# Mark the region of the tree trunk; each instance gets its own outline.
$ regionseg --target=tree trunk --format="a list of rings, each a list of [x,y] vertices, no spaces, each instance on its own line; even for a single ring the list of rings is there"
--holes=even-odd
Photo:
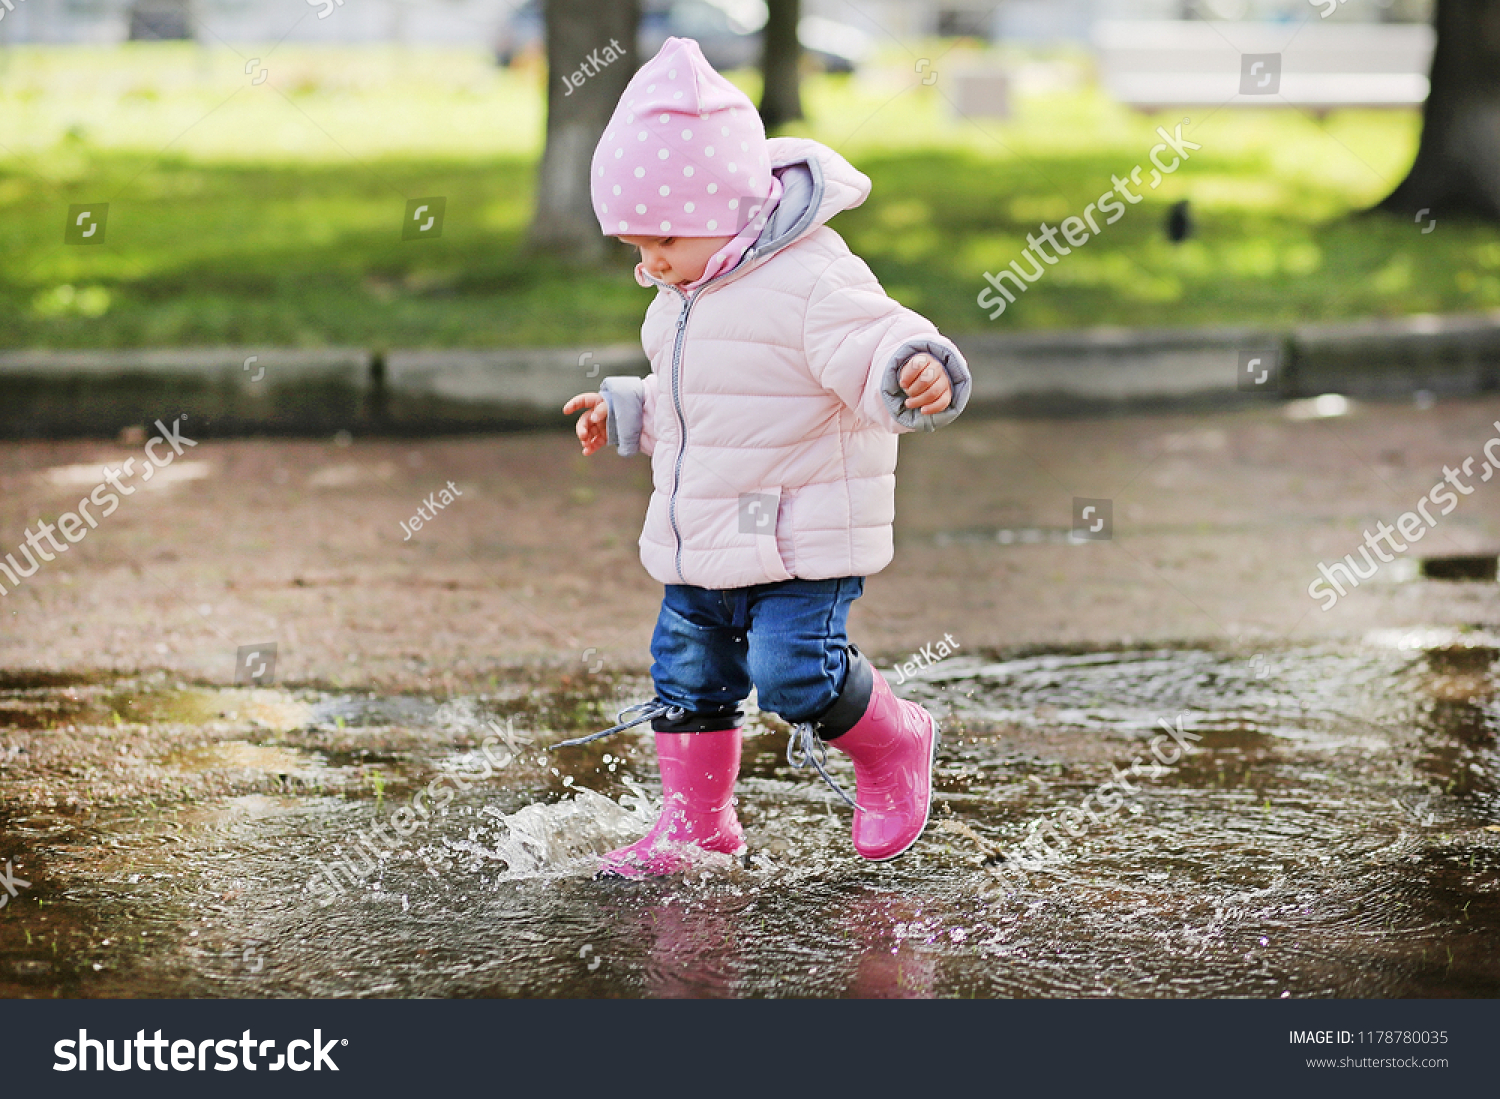
[[[544,252],[570,262],[595,265],[605,262],[620,245],[602,235],[590,201],[589,171],[592,154],[620,96],[637,67],[636,42],[640,0],[544,0],[547,67],[547,106],[546,143],[538,177],[536,208],[527,243],[532,252]],[[624,55],[600,64],[597,59],[608,48]],[[581,84],[573,79],[582,73]]]
[[[763,90],[759,112],[766,130],[771,131],[787,123],[804,118],[800,96],[800,72],[801,48],[798,32],[800,17],[800,0],[767,0],[768,19],[763,31],[763,49],[762,56]]]
[[[1435,17],[1437,40],[1432,64],[1430,93],[1424,108],[1423,129],[1417,156],[1408,176],[1377,208],[1412,220],[1425,208],[1431,217],[1466,216],[1500,222],[1500,0],[1437,0]]]

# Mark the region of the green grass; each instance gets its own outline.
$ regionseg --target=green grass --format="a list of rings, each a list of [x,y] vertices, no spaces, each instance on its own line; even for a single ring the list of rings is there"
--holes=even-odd
[[[627,269],[582,273],[522,252],[543,125],[540,73],[498,71],[478,51],[264,48],[267,81],[254,86],[234,51],[165,44],[115,49],[15,49],[0,52],[0,338],[3,346],[118,347],[229,343],[278,345],[499,346],[632,340],[650,293],[635,286]],[[856,79],[814,78],[805,89],[811,121],[797,130],[840,150],[875,181],[871,201],[834,222],[895,295],[952,333],[1097,325],[1281,324],[1362,316],[1500,307],[1500,230],[1441,220],[1432,233],[1390,218],[1352,216],[1399,182],[1415,147],[1419,121],[1412,111],[1345,111],[1321,121],[1293,110],[1194,110],[1188,134],[1204,147],[1114,225],[1052,269],[994,323],[976,303],[983,274],[1015,260],[1042,219],[1057,225],[1147,158],[1157,124],[1173,127],[1184,111],[1153,119],[1115,107],[1085,83],[1069,84],[1070,60],[1027,72],[1053,75],[1051,90],[1022,90],[1012,120],[974,123],[953,116],[943,95],[954,55],[934,61],[940,80],[924,88],[901,57]],[[68,204],[110,202],[104,246],[65,246],[61,239]],[[447,197],[441,239],[402,243],[398,231],[407,198]],[[1174,247],[1161,230],[1167,206],[1190,198],[1198,234]]]

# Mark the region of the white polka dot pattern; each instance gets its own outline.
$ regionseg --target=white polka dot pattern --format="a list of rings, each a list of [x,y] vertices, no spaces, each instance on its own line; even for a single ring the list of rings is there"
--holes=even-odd
[[[694,41],[672,38],[632,78],[594,154],[590,193],[603,231],[613,235],[720,236],[746,226],[746,215],[737,213],[743,201],[753,219],[774,189],[759,115],[745,95],[708,65]],[[735,161],[724,162],[718,151],[737,148]],[[716,141],[716,145],[701,144],[705,126]]]

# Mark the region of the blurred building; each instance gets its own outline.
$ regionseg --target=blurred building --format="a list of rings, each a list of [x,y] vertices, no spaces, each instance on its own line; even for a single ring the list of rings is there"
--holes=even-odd
[[[517,4],[513,0],[21,0],[0,19],[0,43],[114,43],[132,40],[195,38],[205,43],[287,41],[356,43],[385,41],[419,43],[490,44]]]
[[[0,10],[0,43],[110,43],[134,40],[195,38],[204,41],[301,41],[324,42],[494,43],[521,0],[15,0],[12,10]],[[998,0],[803,0],[803,14],[858,27],[876,40],[966,36],[986,41],[1085,42],[1097,20],[1209,19],[1243,21],[1298,21],[1315,9],[1309,0]],[[1346,0],[1333,17],[1341,22],[1428,21],[1433,0]],[[761,6],[761,0],[712,0],[719,6]]]
[[[804,10],[815,10],[856,24],[882,27],[903,40],[924,37],[971,37],[987,41],[1050,42],[1086,42],[1095,23],[1102,20],[1213,20],[1278,22],[1301,20],[1322,9],[1308,0],[998,0],[859,0],[803,0]],[[1339,22],[1429,22],[1433,0],[1345,0],[1332,18]]]

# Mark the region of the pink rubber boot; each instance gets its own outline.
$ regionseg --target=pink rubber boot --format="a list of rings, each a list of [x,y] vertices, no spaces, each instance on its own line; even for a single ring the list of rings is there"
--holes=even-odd
[[[937,731],[935,718],[918,704],[896,698],[880,673],[872,668],[873,682],[868,705],[863,716],[846,732],[826,742],[843,751],[853,760],[856,783],[853,841],[858,854],[871,861],[886,861],[901,855],[914,844],[926,827],[930,810]]]
[[[732,799],[741,757],[740,729],[708,732],[655,733],[663,791],[663,809],[653,828],[641,840],[605,855],[596,876],[634,878],[669,875],[690,868],[694,848],[736,856],[747,850]]]

